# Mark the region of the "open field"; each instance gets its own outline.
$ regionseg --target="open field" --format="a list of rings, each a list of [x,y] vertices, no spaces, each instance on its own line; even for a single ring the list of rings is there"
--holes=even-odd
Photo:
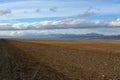
[[[120,40],[56,40],[52,40],[46,39],[47,40],[40,39],[42,40],[32,39],[1,39],[0,42],[0,80],[120,80]]]

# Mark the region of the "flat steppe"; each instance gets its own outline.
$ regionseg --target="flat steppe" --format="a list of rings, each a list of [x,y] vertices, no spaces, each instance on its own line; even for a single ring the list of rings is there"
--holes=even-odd
[[[0,42],[0,80],[120,80],[120,40],[93,40],[77,40],[53,39],[5,39],[1,39]]]

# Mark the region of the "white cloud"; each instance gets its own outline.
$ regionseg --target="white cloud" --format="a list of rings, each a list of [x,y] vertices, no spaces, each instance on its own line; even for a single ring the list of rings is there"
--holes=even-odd
[[[120,27],[120,17],[117,17],[116,19],[110,22],[109,21],[109,25],[115,27],[113,26],[117,27]]]
[[[89,20],[91,21],[87,20],[79,20],[67,19],[55,21],[44,21],[38,22],[26,23],[22,23],[8,24],[3,24],[3,23],[1,24],[0,22],[0,30],[30,30],[45,29],[57,29],[72,28],[86,28],[101,27],[120,27],[120,21],[117,17],[117,19],[112,21],[98,20]]]
[[[17,23],[10,26],[14,29],[25,29],[29,28],[30,24],[28,23]]]
[[[13,24],[5,23],[0,23],[0,36],[12,36],[10,37],[24,36],[29,35],[27,36],[34,35],[32,36],[37,35],[43,35],[60,34],[71,34],[78,35],[80,34],[95,33],[109,35],[115,35],[120,34],[119,29],[120,31],[120,19],[119,17],[117,18],[116,19],[111,21],[109,20],[81,20],[67,19],[55,21],[43,21],[39,22],[25,23],[17,23]]]
[[[4,23],[0,23],[0,30],[11,30],[12,28],[10,24]]]
[[[9,37],[22,36],[26,34],[26,31],[17,31],[13,30],[15,31],[0,31],[0,37],[7,37],[5,36]]]
[[[7,37],[5,36],[10,37],[36,37],[34,36],[41,37],[48,37],[52,35],[77,35],[86,34],[93,33],[107,35],[120,35],[120,28],[117,29],[113,28],[91,28],[93,29],[89,28],[91,29],[85,28],[86,29],[83,28],[79,29],[75,29],[69,28],[71,29],[57,29],[43,30],[18,30],[4,31],[0,31],[0,37]]]

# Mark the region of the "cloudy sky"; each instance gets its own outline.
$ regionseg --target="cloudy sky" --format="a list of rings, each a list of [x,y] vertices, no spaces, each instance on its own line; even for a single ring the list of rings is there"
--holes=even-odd
[[[42,35],[61,34],[72,34],[77,35],[82,34],[95,33],[107,35],[119,35],[120,33],[120,9],[119,11],[120,5],[120,0],[0,0],[0,37],[10,36],[11,37],[29,35],[27,36],[34,35]]]

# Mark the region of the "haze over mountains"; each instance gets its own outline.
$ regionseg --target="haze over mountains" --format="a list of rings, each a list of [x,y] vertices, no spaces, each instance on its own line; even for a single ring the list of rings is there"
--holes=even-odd
[[[34,34],[29,34],[29,37],[28,35],[16,36],[0,36],[2,38],[38,38],[36,39],[41,38],[54,38],[52,39],[57,38],[59,38],[63,39],[61,38],[68,39],[120,39],[120,35],[108,35],[93,33],[90,33],[86,34],[50,34],[46,35],[38,34],[40,35],[36,34],[38,35]]]

